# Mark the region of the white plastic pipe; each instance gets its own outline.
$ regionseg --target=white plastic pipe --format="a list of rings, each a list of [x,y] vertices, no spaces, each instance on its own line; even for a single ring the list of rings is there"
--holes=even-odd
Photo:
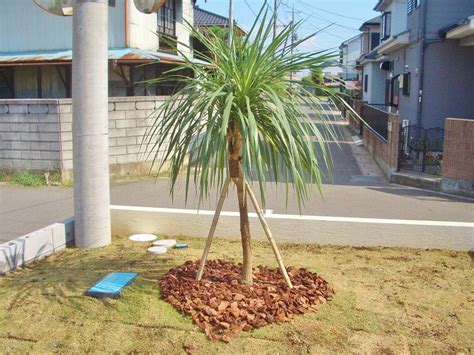
[[[111,241],[109,173],[108,132],[108,0],[76,0],[74,5],[73,26],[72,96],[73,130],[73,165],[74,187],[75,241],[77,247],[84,248],[93,248],[108,245]]]

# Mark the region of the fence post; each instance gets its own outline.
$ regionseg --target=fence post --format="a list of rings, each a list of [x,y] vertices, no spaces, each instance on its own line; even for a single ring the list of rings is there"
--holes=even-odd
[[[426,150],[427,146],[426,143],[427,135],[426,130],[420,127],[420,130],[424,130],[422,132],[423,141],[422,148],[423,148],[422,155],[422,172],[425,172],[426,158]]]
[[[399,135],[398,139],[399,143],[398,149],[397,164],[397,172],[401,171],[400,170],[400,162],[402,157],[403,151],[404,142],[403,133],[404,126],[400,123],[399,126]]]

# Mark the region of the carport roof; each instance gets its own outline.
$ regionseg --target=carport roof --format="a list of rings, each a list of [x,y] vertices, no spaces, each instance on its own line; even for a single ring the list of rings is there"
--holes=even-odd
[[[71,62],[72,60],[72,50],[67,49],[65,50],[41,51],[15,52],[0,52],[0,66],[22,65],[31,64],[57,64]],[[143,63],[156,61],[163,63],[181,63],[186,62],[184,58],[178,55],[170,53],[158,51],[149,51],[133,48],[116,48],[108,50],[108,59],[124,63]],[[193,59],[194,62],[204,64],[208,63],[198,59]]]

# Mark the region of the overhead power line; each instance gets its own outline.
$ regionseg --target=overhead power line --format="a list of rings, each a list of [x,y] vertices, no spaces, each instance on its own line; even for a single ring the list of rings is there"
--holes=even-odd
[[[308,12],[300,10],[297,12],[320,20],[328,23],[332,23],[336,26],[342,28],[352,31],[359,31],[359,29],[357,28],[344,25],[340,24],[335,21],[332,21],[328,19],[321,17],[317,15],[313,12]],[[281,3],[281,4],[289,9],[291,9],[291,7],[289,4],[282,2]]]
[[[331,14],[337,16],[354,20],[361,21],[366,21],[363,19],[357,18],[345,15],[327,10],[317,7],[316,7],[313,5],[311,5],[300,0],[300,3],[309,7],[312,9],[316,9],[323,12]]]

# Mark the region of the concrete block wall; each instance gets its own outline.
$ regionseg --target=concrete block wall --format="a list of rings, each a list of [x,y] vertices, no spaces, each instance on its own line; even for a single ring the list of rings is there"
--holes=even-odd
[[[446,118],[445,125],[444,150],[443,155],[442,172],[441,189],[446,192],[463,194],[467,196],[474,197],[474,119]]]
[[[0,169],[19,170],[29,169],[45,171],[52,170],[60,170],[65,178],[72,176],[73,160],[72,127],[72,99],[44,99],[22,100],[0,100]],[[110,97],[109,102],[109,153],[111,175],[140,175],[149,173],[154,153],[148,157],[149,150],[143,142],[143,138],[153,122],[153,113],[165,101],[166,96],[150,96],[146,97]]]
[[[135,173],[142,174],[148,174],[153,156],[148,157],[149,149],[147,149],[146,140],[144,138],[154,119],[154,113],[164,101],[164,97],[151,96],[149,97],[127,98],[113,98],[109,103],[109,139],[110,161],[112,173],[121,175],[129,173],[130,164],[141,163],[135,166]]]
[[[68,110],[71,108],[57,100],[46,99],[42,100],[28,99],[24,100],[0,100],[0,168],[14,170],[19,169],[52,170],[61,169],[61,147],[60,134],[61,116],[64,110]]]

